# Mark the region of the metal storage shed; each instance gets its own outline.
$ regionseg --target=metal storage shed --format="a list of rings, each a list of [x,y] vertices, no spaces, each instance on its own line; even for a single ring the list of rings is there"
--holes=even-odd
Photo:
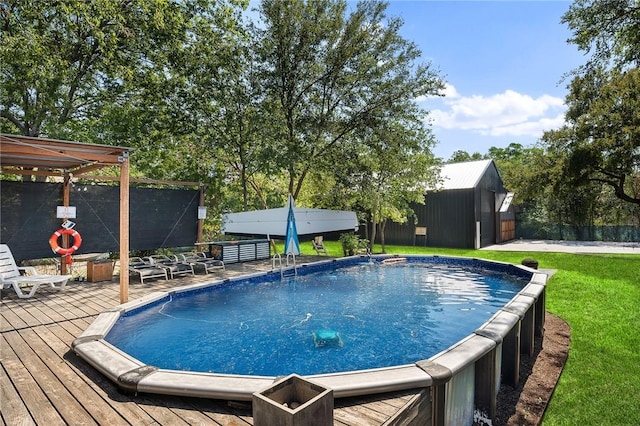
[[[387,224],[386,242],[391,244],[418,245],[437,247],[464,248],[479,248],[506,241],[515,238],[515,215],[510,202],[513,194],[507,192],[493,159],[443,165],[440,172],[441,184],[425,195],[425,205],[416,204],[412,206],[417,218],[417,225],[410,219],[408,224]]]

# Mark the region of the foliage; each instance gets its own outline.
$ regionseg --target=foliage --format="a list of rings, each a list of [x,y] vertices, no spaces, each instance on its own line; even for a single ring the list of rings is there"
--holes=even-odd
[[[583,51],[592,53],[589,61],[575,72],[566,101],[569,108],[566,118],[566,125],[559,130],[545,133],[543,143],[565,153],[566,176],[576,185],[589,185],[593,183],[610,186],[617,198],[640,207],[640,117],[638,113],[640,102],[640,7],[636,1],[618,0],[577,0],[563,17],[562,22],[567,24],[573,35],[570,41]]]
[[[567,98],[569,109],[566,116],[567,124],[559,130],[546,132],[543,137],[543,142],[552,149],[564,152],[566,156],[564,164],[567,177],[576,185],[585,185],[591,182],[610,186],[618,199],[640,206],[640,194],[637,182],[640,178],[640,91],[640,68],[620,73],[614,72],[606,73],[598,71],[591,72],[583,77],[576,77],[571,84],[571,91]]]
[[[418,117],[412,116],[401,122],[390,123],[386,127],[370,132],[363,132],[359,149],[351,158],[356,159],[351,168],[336,172],[342,186],[353,191],[355,200],[360,210],[367,212],[371,228],[369,236],[370,241],[376,241],[378,229],[383,252],[385,248],[385,225],[389,220],[402,223],[414,215],[410,204],[424,204],[425,200],[424,195],[429,187],[435,185],[435,173],[434,168],[436,161],[430,150],[433,140],[430,133],[425,132]]]
[[[480,160],[486,157],[478,152],[474,152],[473,154],[469,154],[469,153],[463,150],[456,150],[451,156],[447,162],[450,163],[456,163],[472,161]]]
[[[525,147],[517,143],[511,143],[505,148],[491,147],[485,157],[487,159],[491,159],[495,162],[505,186],[510,191],[515,193],[514,201],[520,203],[533,198],[538,191],[538,185],[543,182],[535,177],[541,170],[536,167],[532,167],[540,158],[542,154],[542,149],[535,147]]]
[[[265,100],[262,85],[257,72],[257,60],[255,56],[255,40],[251,40],[245,27],[238,27],[236,32],[219,34],[209,31],[200,38],[183,76],[190,94],[188,101],[189,120],[198,124],[192,129],[199,141],[199,152],[204,164],[220,169],[224,174],[223,179],[234,187],[234,196],[240,192],[242,202],[235,210],[245,210],[268,207],[270,185],[262,185],[270,171],[269,156],[269,147],[272,141],[266,137],[270,119],[263,108]],[[287,192],[282,190],[281,195],[286,198]]]
[[[569,152],[566,147],[571,129],[565,128],[548,132],[544,135],[557,143],[543,143],[530,147],[524,147],[517,143],[511,143],[505,148],[492,147],[481,158],[494,160],[506,188],[515,194],[514,202],[518,205],[519,213],[518,217],[519,227],[537,229],[544,233],[546,228],[550,228],[546,235],[555,235],[555,230],[559,230],[561,237],[567,228],[567,236],[598,225],[624,224],[631,225],[640,223],[640,208],[616,198],[615,194],[597,182],[584,182],[579,185],[570,173]],[[634,179],[626,185],[632,189],[634,194],[639,193],[630,183],[638,181]],[[470,158],[469,154],[461,151],[457,158]],[[589,239],[591,235],[583,235],[583,239]]]
[[[347,14],[345,1],[327,0],[312,2],[299,0],[284,2],[276,0],[263,0],[259,7],[263,25],[254,28],[254,37],[260,40],[258,50],[262,71],[261,79],[266,89],[265,95],[270,101],[266,105],[272,124],[265,128],[272,146],[273,169],[287,171],[289,192],[297,198],[305,180],[310,173],[328,172],[335,168],[336,160],[343,162],[349,159],[346,153],[352,153],[357,132],[374,130],[393,120],[394,116],[414,107],[417,96],[437,94],[444,86],[429,64],[415,64],[420,54],[416,46],[399,36],[401,20],[385,16],[386,4],[375,0],[359,2],[354,12]]]
[[[569,41],[585,52],[591,52],[592,56],[583,69],[587,70],[611,66],[619,67],[636,66],[640,65],[640,6],[636,0],[576,0],[562,18],[561,22],[567,25],[572,34]]]
[[[351,233],[344,233],[340,235],[339,240],[342,248],[343,256],[352,256],[356,254],[362,250],[368,252],[369,241],[365,239],[361,239],[357,234]]]
[[[352,233],[344,233],[340,235],[339,240],[341,244],[344,256],[350,256],[354,255],[356,250],[358,246],[359,238],[356,234]]]
[[[541,168],[533,166],[543,160],[544,151],[540,147],[525,147],[518,143],[511,143],[505,148],[491,146],[486,154],[481,154],[477,152],[470,154],[462,150],[455,151],[449,162],[454,163],[490,159],[494,161],[506,189],[514,193],[514,203],[523,204],[528,204],[538,196],[541,186],[545,186],[548,182],[548,176],[540,177],[539,174],[549,170],[546,166]]]
[[[190,3],[169,1],[139,0],[132,2],[109,0],[97,2],[83,2],[68,0],[59,2],[45,1],[27,2],[21,1],[5,2],[1,5],[2,19],[2,41],[0,49],[0,72],[2,76],[0,95],[2,130],[33,136],[43,134],[53,137],[83,137],[83,125],[100,119],[103,108],[109,108],[112,103],[121,105],[125,99],[131,96],[132,88],[139,89],[152,82],[152,77],[162,79],[162,71],[167,69],[169,56],[185,39]]]
[[[586,64],[574,71],[566,101],[568,108],[565,126],[545,133],[541,140],[539,152],[534,153],[533,160],[527,160],[532,167],[515,166],[521,173],[513,181],[505,171],[506,186],[515,190],[517,201],[523,204],[529,220],[536,217],[562,225],[566,223],[577,226],[601,223],[640,223],[640,68],[640,7],[636,1],[620,0],[576,0],[562,19],[573,33],[569,41],[591,56]],[[501,161],[498,168],[507,170],[505,163]],[[456,159],[464,159],[463,153],[456,153]],[[489,157],[495,156],[497,152],[490,152]],[[514,162],[512,156],[506,164]]]

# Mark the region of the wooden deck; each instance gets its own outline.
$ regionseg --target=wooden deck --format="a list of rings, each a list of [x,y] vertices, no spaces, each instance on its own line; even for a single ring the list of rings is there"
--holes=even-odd
[[[41,287],[32,299],[18,299],[13,290],[3,290],[0,308],[0,425],[92,425],[252,425],[251,403],[143,394],[129,395],[120,392],[117,387],[74,353],[70,348],[73,341],[101,312],[119,304],[119,285],[115,278],[112,282],[91,283],[85,282],[70,282],[62,292]],[[335,400],[334,425],[402,425],[419,424],[415,416],[421,402],[421,389],[367,397]],[[243,274],[271,268],[271,261],[228,265],[227,271],[170,280],[150,280],[143,285],[131,279],[129,300],[133,300],[151,292],[165,290],[195,282]]]

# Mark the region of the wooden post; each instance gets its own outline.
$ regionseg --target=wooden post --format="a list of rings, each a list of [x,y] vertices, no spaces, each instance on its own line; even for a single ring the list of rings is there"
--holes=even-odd
[[[197,232],[197,238],[196,243],[202,243],[203,233],[203,229],[204,219],[198,219]],[[200,190],[199,207],[204,207],[205,193],[205,188],[204,184],[200,184],[199,189]]]
[[[70,193],[71,181],[70,174],[67,172],[64,173],[63,190],[63,201],[62,205],[66,207],[70,206]],[[67,259],[65,255],[60,258],[60,271],[61,275],[66,275],[68,271],[67,264]],[[69,236],[65,234],[62,237],[62,248],[69,248]],[[62,218],[63,222],[69,219],[67,218]]]
[[[129,178],[129,163],[128,152],[123,157],[120,167],[120,233],[119,237],[120,243],[120,303],[127,303],[129,294],[129,273],[128,269],[129,265]]]

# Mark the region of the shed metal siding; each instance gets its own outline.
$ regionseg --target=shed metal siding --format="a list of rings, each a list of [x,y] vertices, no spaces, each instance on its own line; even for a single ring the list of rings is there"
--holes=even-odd
[[[496,219],[495,210],[495,201],[496,197],[494,192],[486,189],[480,189],[479,205],[480,207],[479,211],[480,231],[480,246],[483,247],[495,244],[496,240],[495,235],[496,224],[495,223]]]
[[[500,204],[507,192],[504,186],[495,164],[493,166],[486,169],[477,186],[479,190],[477,193],[480,209],[477,218],[481,223],[480,227],[481,237],[481,247],[485,247],[500,242],[499,232],[500,228],[500,217],[495,213],[499,211]]]
[[[506,194],[506,191],[503,185],[503,183],[495,166],[491,167],[488,167],[479,181],[476,186],[478,188],[495,191],[496,192],[502,192]]]
[[[411,246],[415,245],[420,246],[425,246],[425,241],[424,237],[419,237],[415,238],[415,226],[411,218],[408,223],[398,223],[390,221],[387,222],[385,230],[385,243],[395,245],[404,245]],[[380,244],[380,235],[377,234],[376,242]]]
[[[426,211],[427,215],[425,225],[420,223],[417,225],[427,227],[427,245],[435,247],[473,248],[475,231],[474,224],[474,189],[463,189],[429,193],[426,197]]]

